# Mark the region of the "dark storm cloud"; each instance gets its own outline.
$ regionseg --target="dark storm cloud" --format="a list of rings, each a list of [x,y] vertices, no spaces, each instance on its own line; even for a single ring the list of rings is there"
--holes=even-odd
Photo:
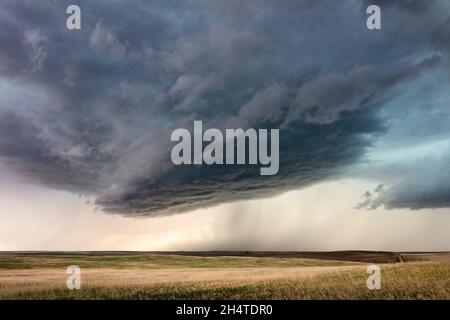
[[[30,179],[47,186],[94,196],[98,205],[106,211],[130,215],[156,215],[180,212],[231,201],[270,196],[337,176],[342,168],[360,161],[376,138],[388,130],[390,120],[379,111],[394,98],[413,87],[417,81],[448,67],[448,46],[445,39],[448,34],[449,8],[447,1],[413,2],[408,7],[401,2],[383,4],[383,31],[368,31],[365,26],[366,13],[359,1],[134,1],[79,1],[82,11],[82,31],[70,31],[65,28],[65,9],[73,1],[3,1],[0,13],[0,89],[3,96],[0,100],[0,156],[9,166]],[[203,120],[204,127],[229,128],[280,128],[280,172],[274,177],[260,177],[258,168],[246,166],[197,166],[175,167],[170,162],[170,132],[179,127],[191,128],[193,120]],[[428,13],[418,18],[418,10]]]

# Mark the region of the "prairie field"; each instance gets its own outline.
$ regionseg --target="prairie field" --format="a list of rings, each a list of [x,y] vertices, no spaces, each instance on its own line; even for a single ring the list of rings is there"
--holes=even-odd
[[[328,253],[221,252],[203,253],[107,252],[0,252],[0,299],[275,299],[450,299],[450,253],[399,253],[348,251]],[[368,290],[366,283],[368,277],[367,266],[377,264],[381,269],[381,290]],[[66,285],[68,275],[65,270],[71,265],[78,265],[81,271],[81,289],[69,290]]]

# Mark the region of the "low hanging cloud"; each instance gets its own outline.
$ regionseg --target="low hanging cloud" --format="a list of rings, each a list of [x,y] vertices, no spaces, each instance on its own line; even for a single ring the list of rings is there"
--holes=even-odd
[[[361,202],[355,207],[359,209],[367,209],[372,210],[383,206],[387,209],[392,209],[407,208],[417,210],[428,208],[446,208],[450,207],[450,171],[448,170],[450,161],[450,144],[442,155],[433,157],[428,156],[415,161],[409,164],[404,164],[404,168],[408,173],[399,176],[398,181],[388,188],[381,183],[374,191],[367,191],[363,194]]]
[[[30,181],[54,188],[92,196],[104,211],[135,216],[153,216],[177,213],[227,202],[272,196],[339,176],[344,168],[364,160],[367,150],[400,118],[389,118],[381,111],[387,106],[401,105],[402,93],[415,89],[422,78],[431,80],[439,70],[448,70],[449,5],[447,1],[434,1],[419,5],[428,15],[417,17],[417,10],[397,2],[383,6],[383,31],[369,31],[365,26],[365,6],[356,1],[214,1],[129,1],[125,3],[105,1],[78,1],[82,11],[82,31],[70,31],[65,28],[65,9],[70,3],[66,1],[19,2],[7,0],[0,5],[1,14],[9,19],[0,19],[0,91],[0,161]],[[261,177],[255,166],[173,166],[170,159],[172,130],[182,127],[190,129],[194,120],[202,120],[205,128],[280,128],[280,170],[277,176]],[[416,194],[404,206],[415,207],[435,207]],[[450,196],[448,189],[430,189],[444,204]]]

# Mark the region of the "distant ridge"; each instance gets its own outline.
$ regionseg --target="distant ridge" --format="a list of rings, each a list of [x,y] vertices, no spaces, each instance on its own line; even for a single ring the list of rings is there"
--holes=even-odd
[[[101,256],[110,256],[153,255],[180,255],[206,257],[229,256],[245,257],[288,258],[314,259],[325,260],[345,261],[371,263],[386,263],[405,262],[411,259],[417,260],[428,255],[432,255],[449,254],[449,252],[439,251],[441,252],[401,252],[379,251],[355,250],[345,250],[343,251],[0,251],[1,255],[15,254],[26,255],[78,255]]]

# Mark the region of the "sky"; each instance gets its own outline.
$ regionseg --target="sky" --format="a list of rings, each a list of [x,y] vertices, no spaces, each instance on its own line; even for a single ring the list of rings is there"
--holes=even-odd
[[[450,250],[450,89],[450,1],[372,1],[253,0],[175,1],[75,1],[81,8],[81,30],[66,29],[66,8],[74,1],[5,1],[0,6],[0,250],[334,250],[357,249],[384,250]],[[255,165],[174,165],[171,161],[171,132],[178,128],[192,129],[194,120],[202,120],[204,128],[280,129],[280,166],[277,175],[261,176]],[[366,8],[372,4],[380,5],[382,30],[368,30]]]

